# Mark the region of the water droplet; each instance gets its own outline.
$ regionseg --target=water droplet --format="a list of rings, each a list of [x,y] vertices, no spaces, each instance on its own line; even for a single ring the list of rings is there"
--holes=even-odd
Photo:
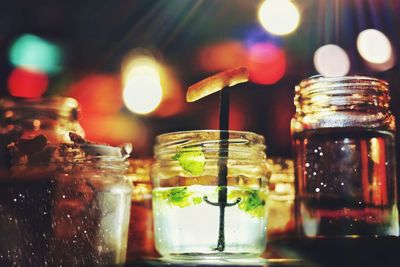
[[[305,167],[309,167],[311,165],[307,162],[305,165]]]
[[[17,202],[17,199],[15,198],[12,200],[15,202]]]
[[[71,215],[67,214],[67,217],[70,218],[70,216]]]
[[[321,156],[323,156],[323,153],[321,152],[318,154]]]
[[[388,166],[388,162],[385,162],[385,165]]]
[[[317,173],[315,172],[313,172],[314,177]]]
[[[341,151],[345,151],[345,147],[341,147]]]
[[[344,182],[341,182],[341,186],[344,186]]]
[[[65,199],[67,197],[64,195],[62,195],[62,198]]]
[[[318,150],[316,149],[315,148],[314,153],[318,153]]]
[[[320,192],[320,188],[316,188],[315,190],[317,193]]]

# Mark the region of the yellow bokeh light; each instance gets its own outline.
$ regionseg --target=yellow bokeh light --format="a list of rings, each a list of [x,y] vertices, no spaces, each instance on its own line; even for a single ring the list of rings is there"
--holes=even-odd
[[[368,29],[363,31],[358,35],[357,40],[357,47],[358,51],[363,58],[370,63],[381,64],[388,62],[391,58],[393,53],[391,44],[389,40],[386,35],[379,31],[375,29]]]
[[[294,31],[298,27],[300,19],[300,15],[298,10],[296,6],[288,0],[265,0],[259,8],[258,17],[261,24],[267,31],[273,34],[278,35],[285,35],[290,33]]]
[[[163,94],[163,89],[160,82],[159,66],[157,62],[150,57],[139,57],[131,60],[124,68],[122,76],[124,85],[123,92],[123,101],[127,108],[131,111],[138,114],[148,114],[157,109],[161,102]]]

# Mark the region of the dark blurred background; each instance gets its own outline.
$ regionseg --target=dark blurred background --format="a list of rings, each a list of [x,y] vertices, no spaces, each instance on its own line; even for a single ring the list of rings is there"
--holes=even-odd
[[[391,83],[392,111],[400,119],[399,99],[400,73],[396,55],[400,53],[400,0],[162,0],[79,0],[50,1],[12,0],[0,2],[0,95],[30,97],[59,95],[76,97],[82,107],[82,123],[88,139],[114,144],[133,142],[135,157],[151,157],[154,137],[160,133],[183,130],[218,128],[218,95],[213,95],[194,103],[185,103],[186,88],[191,84],[216,72],[242,65],[250,67],[251,82],[236,87],[231,90],[231,129],[252,131],[265,135],[269,155],[290,156],[290,120],[294,112],[293,102],[294,88],[301,79],[320,73],[326,75],[364,74],[385,79]]]

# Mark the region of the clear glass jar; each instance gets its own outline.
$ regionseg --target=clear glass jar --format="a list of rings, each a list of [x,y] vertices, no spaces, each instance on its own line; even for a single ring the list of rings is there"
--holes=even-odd
[[[301,235],[308,237],[322,237],[345,236],[357,237],[370,236],[397,236],[399,232],[396,187],[396,167],[394,133],[395,129],[395,120],[389,109],[389,95],[387,82],[373,78],[357,76],[328,78],[319,76],[303,80],[296,89],[295,103],[296,113],[291,124],[295,154],[296,188],[296,212],[298,229]]]
[[[73,111],[77,106],[75,101],[73,106],[56,106],[60,98],[28,101],[16,100],[10,110],[11,99],[0,103],[0,108],[2,116],[0,149],[2,162],[0,169],[0,240],[0,266],[108,266],[121,265],[125,263],[132,184],[126,179],[128,149],[88,143],[80,137],[69,131],[76,129],[81,129],[76,120],[76,115],[69,117],[66,110]],[[75,142],[64,143],[67,139]]]
[[[220,139],[221,132],[216,130],[205,130],[169,133],[161,135],[156,138],[155,152],[155,160],[151,174],[153,181],[153,204],[155,239],[156,248],[162,256],[176,258],[193,258],[200,259],[207,258],[256,256],[260,254],[265,250],[266,236],[266,205],[267,191],[266,182],[268,171],[266,160],[264,140],[262,136],[249,132],[229,131],[227,142]],[[227,162],[226,186],[221,184],[221,174],[220,169],[221,162]]]
[[[268,214],[267,237],[269,241],[275,239],[286,238],[294,236],[295,232],[294,200],[295,199],[294,176],[293,160],[279,157],[270,157],[267,161],[271,172],[271,176],[268,183],[269,193]]]
[[[129,159],[129,166],[128,177],[133,185],[133,189],[131,205],[131,216],[129,225],[128,246],[127,259],[130,260],[140,259],[154,257],[158,256],[154,246],[154,232],[153,223],[152,200],[152,185],[150,177],[150,170],[153,160],[151,159]]]

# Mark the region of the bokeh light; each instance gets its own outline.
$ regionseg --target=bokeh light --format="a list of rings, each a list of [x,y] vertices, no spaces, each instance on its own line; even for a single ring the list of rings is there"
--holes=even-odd
[[[248,60],[247,65],[249,69],[250,75],[250,80],[255,83],[262,84],[273,84],[277,82],[282,78],[285,73],[286,69],[286,59],[285,52],[279,47],[272,43],[258,43],[249,47],[248,54]]]
[[[382,64],[389,61],[392,56],[392,47],[390,42],[386,35],[379,31],[375,29],[368,29],[363,31],[358,35],[357,40],[357,48],[360,55],[368,62],[378,64]]]
[[[146,145],[151,141],[147,139],[149,135],[146,126],[141,121],[134,117],[121,113],[111,115],[97,114],[87,114],[84,111],[80,123],[85,130],[85,134],[87,139],[95,142],[111,144],[112,145],[119,145],[125,142],[132,142],[134,147],[134,153],[142,152],[146,149]]]
[[[161,117],[167,117],[175,115],[181,112],[185,107],[185,95],[180,81],[176,73],[173,68],[165,66],[159,69],[160,79],[160,83],[163,90],[162,100],[160,104],[157,108],[152,114],[153,115]]]
[[[15,68],[11,73],[8,79],[8,87],[9,93],[13,96],[18,97],[33,98],[40,97],[46,90],[48,86],[48,76],[44,73],[38,72],[20,68]]]
[[[294,31],[298,27],[300,19],[300,15],[298,10],[296,6],[288,0],[265,0],[259,8],[258,17],[261,24],[267,31],[273,34],[278,35],[286,35]]]
[[[60,65],[61,61],[61,50],[58,46],[39,37],[31,34],[24,34],[15,40],[10,49],[9,57],[12,64],[16,66],[47,73],[54,73],[60,71],[61,69]]]
[[[140,56],[131,59],[128,64],[124,65],[122,74],[123,80],[123,100],[127,108],[134,113],[141,114],[148,114],[154,111],[160,105],[163,95],[163,89],[160,80],[159,65],[153,58],[146,56]]]
[[[199,54],[199,60],[201,68],[205,71],[209,72],[213,72],[222,71],[231,68],[245,65],[246,50],[244,46],[238,41],[229,40],[229,41],[222,42],[206,46],[202,48]]]
[[[314,65],[316,69],[321,75],[329,77],[330,76],[344,76],[349,72],[350,68],[350,60],[345,50],[337,45],[331,44],[322,46],[315,51],[313,61],[314,61]]]
[[[122,85],[119,78],[115,75],[107,74],[93,74],[86,76],[71,85],[67,94],[77,100],[80,104],[83,110],[84,114],[92,113],[99,114],[113,114],[118,112],[123,107],[122,94]]]

